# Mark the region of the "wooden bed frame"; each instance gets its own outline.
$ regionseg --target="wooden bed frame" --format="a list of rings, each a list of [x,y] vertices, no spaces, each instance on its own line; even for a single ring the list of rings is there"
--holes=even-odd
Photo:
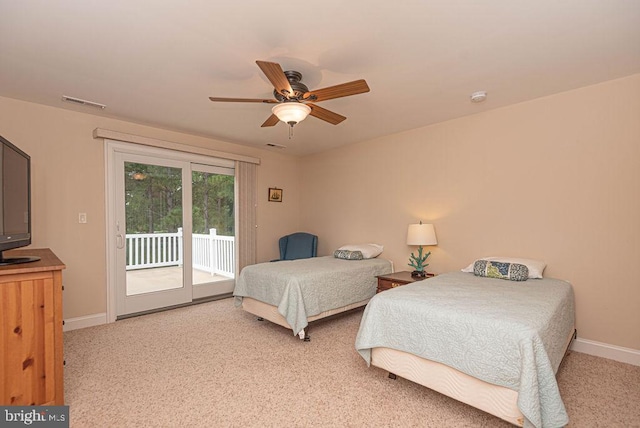
[[[247,297],[243,297],[241,307],[246,311],[262,319],[265,319],[292,330],[292,328],[287,321],[278,311],[278,307]],[[311,323],[313,321],[328,317],[360,307],[366,306],[370,299],[362,301],[338,308],[332,309],[307,318],[307,322]],[[297,333],[301,340],[309,341],[308,327]]]
[[[371,365],[378,367],[389,372],[389,377],[393,379],[397,375],[491,414],[519,427],[524,426],[524,417],[517,406],[518,392],[508,388],[488,383],[473,377],[443,364],[422,358],[412,354],[388,348],[380,347],[371,349]],[[567,354],[572,341],[577,336],[574,328],[567,341],[565,355]]]

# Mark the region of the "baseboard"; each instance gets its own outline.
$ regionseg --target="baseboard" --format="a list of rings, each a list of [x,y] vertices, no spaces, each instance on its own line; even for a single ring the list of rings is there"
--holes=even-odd
[[[90,315],[72,318],[66,319],[64,321],[63,331],[69,331],[89,327],[105,324],[107,323],[107,313],[99,313]]]
[[[572,343],[571,350],[591,355],[609,359],[637,366],[640,366],[640,350],[631,349],[585,339],[578,338]]]

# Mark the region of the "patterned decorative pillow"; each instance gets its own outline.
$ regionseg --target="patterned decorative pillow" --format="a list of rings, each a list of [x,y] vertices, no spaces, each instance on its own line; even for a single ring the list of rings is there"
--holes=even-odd
[[[538,278],[543,278],[543,272],[547,264],[543,261],[531,259],[509,257],[503,256],[498,257],[484,257],[476,259],[476,260],[480,260],[497,261],[504,263],[511,263],[522,264],[528,267],[529,273],[529,279]],[[461,270],[464,272],[469,272],[473,274],[475,261],[469,265]]]
[[[526,281],[529,276],[529,271],[526,265],[514,263],[509,263],[496,261],[478,260],[474,264],[474,275],[478,276],[518,281]]]
[[[370,243],[371,244],[350,244],[341,246],[338,250],[360,251],[365,259],[374,258],[381,254],[383,250],[383,246],[382,245]]]
[[[364,258],[362,253],[361,251],[339,250],[341,249],[334,251],[334,257],[336,258],[348,260],[363,260]]]

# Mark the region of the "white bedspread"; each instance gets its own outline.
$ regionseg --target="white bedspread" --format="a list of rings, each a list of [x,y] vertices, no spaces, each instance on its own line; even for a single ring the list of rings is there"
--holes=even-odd
[[[510,388],[518,392],[518,407],[526,418],[525,426],[546,427],[560,427],[568,424],[568,417],[558,389],[555,374],[563,357],[568,339],[574,328],[574,296],[572,286],[564,281],[552,279],[535,279],[519,282],[488,278],[476,277],[471,273],[453,272],[383,292],[372,298],[365,310],[356,342],[356,348],[369,365],[371,360],[371,348],[386,347],[406,352],[447,365],[486,382]]]
[[[304,259],[262,263],[245,267],[237,279],[234,291],[237,307],[241,304],[242,297],[249,297],[277,307],[280,314],[285,318],[296,335],[308,325],[307,317],[369,299],[375,294],[377,283],[375,276],[390,273],[392,269],[391,261],[383,259],[349,260],[337,259],[331,256]]]

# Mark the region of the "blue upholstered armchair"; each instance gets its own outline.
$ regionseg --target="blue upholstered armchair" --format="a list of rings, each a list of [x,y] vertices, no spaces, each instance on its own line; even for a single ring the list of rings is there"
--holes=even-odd
[[[291,260],[315,257],[317,256],[317,250],[318,236],[311,234],[302,232],[298,232],[283,237],[279,239],[280,260]]]

